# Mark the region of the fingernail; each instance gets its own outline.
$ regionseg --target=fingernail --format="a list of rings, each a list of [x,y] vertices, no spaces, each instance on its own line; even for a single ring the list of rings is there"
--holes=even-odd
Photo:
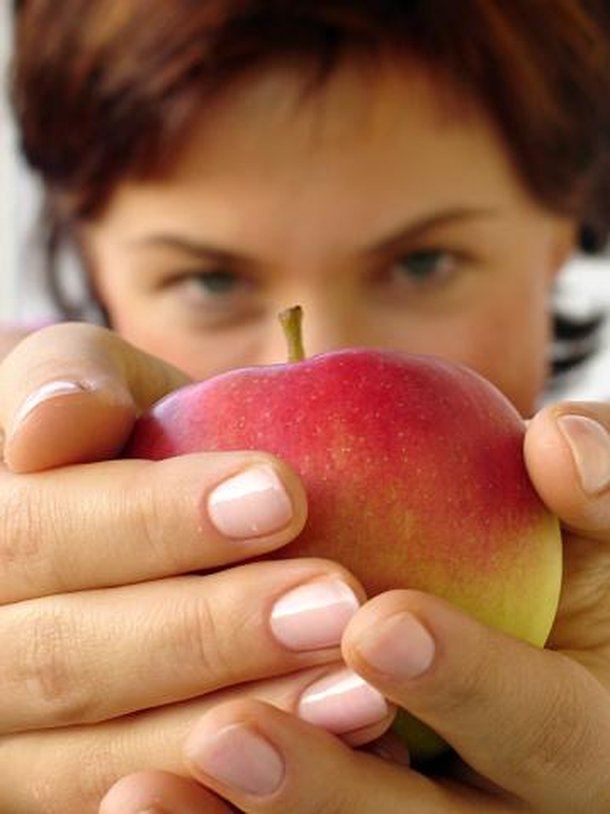
[[[600,493],[610,486],[610,434],[600,423],[589,417],[578,415],[563,415],[558,418],[558,425],[571,450],[573,458],[581,483],[582,489],[587,495],[594,496]]]
[[[75,381],[65,380],[56,380],[47,383],[28,395],[23,401],[12,422],[12,432],[15,432],[25,419],[41,404],[57,397],[69,395],[80,394],[87,391],[87,387],[83,384]]]
[[[432,664],[435,653],[435,643],[430,633],[412,613],[404,612],[390,617],[363,634],[357,644],[357,649],[361,657],[375,670],[394,680],[409,680],[417,678],[424,674]]]
[[[359,602],[353,591],[344,582],[334,579],[326,578],[310,582],[293,589],[276,602],[271,613],[271,628],[274,635],[279,642],[291,650],[304,651],[339,645],[343,633],[349,621],[359,608]]]
[[[387,717],[389,712],[388,704],[383,696],[356,673],[345,668],[310,685],[301,697],[298,706],[298,713],[301,718],[334,734],[342,734],[375,724]]]
[[[239,791],[258,796],[266,796],[274,793],[282,782],[285,771],[284,762],[280,754],[268,740],[253,730],[241,724],[234,724],[204,736],[199,732],[192,736],[185,749],[186,756],[203,774]]]
[[[220,533],[232,539],[244,539],[263,536],[279,531],[289,523],[293,516],[293,508],[291,500],[279,478],[272,467],[263,465],[250,468],[234,476],[217,486],[209,495],[207,505],[209,517]]]

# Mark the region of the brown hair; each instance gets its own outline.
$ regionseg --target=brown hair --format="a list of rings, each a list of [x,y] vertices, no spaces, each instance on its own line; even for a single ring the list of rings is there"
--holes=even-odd
[[[447,86],[482,104],[503,133],[516,166],[531,193],[551,210],[580,218],[589,249],[605,243],[610,226],[610,21],[605,0],[261,0],[15,0],[17,42],[12,95],[21,129],[23,151],[31,167],[41,176],[47,191],[48,250],[51,257],[78,219],[94,217],[123,176],[151,174],[164,164],[212,94],[222,92],[233,79],[272,60],[298,60],[315,91],[345,53],[374,57],[388,51],[416,60],[446,81]]]

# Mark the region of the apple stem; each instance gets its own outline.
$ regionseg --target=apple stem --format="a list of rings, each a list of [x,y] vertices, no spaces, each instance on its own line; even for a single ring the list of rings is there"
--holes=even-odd
[[[304,361],[306,357],[303,342],[302,324],[303,314],[302,306],[297,305],[290,308],[286,309],[279,314],[279,319],[286,339],[288,352],[288,362],[294,362]]]

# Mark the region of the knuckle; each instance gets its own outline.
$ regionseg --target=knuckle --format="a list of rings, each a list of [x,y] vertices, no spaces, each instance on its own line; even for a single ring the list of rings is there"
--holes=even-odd
[[[316,806],[316,811],[320,814],[352,814],[356,809],[356,800],[346,800],[338,791],[328,790],[329,796],[322,800],[320,805]]]
[[[52,771],[57,761],[57,752],[51,749],[45,757],[37,743],[33,745],[29,743],[29,735],[12,735],[0,737],[0,812],[40,812],[42,803],[46,802],[45,796],[51,784],[47,772]],[[54,814],[51,806],[44,810]]]
[[[46,600],[43,607],[34,606],[24,619],[19,658],[14,666],[15,674],[14,678],[25,690],[31,701],[30,707],[39,723],[63,726],[84,722],[91,717],[87,693],[88,682],[84,681],[82,675],[77,675],[71,655],[78,646],[79,628],[74,619],[74,613],[60,600],[54,599],[52,603]]]
[[[190,565],[192,558],[189,551],[187,521],[192,515],[192,509],[175,489],[166,477],[161,477],[168,467],[158,465],[166,462],[147,462],[141,464],[135,471],[134,476],[121,491],[120,511],[134,531],[132,538],[137,540],[147,558],[156,564],[162,564],[165,570],[172,573],[179,573],[184,570],[185,564]]]
[[[0,811],[5,812],[27,812],[35,814],[72,814],[98,811],[101,800],[108,789],[131,765],[126,749],[128,738],[105,737],[94,730],[70,731],[69,736],[51,731],[13,736],[0,742]]]
[[[316,784],[311,802],[306,811],[314,811],[318,814],[352,814],[361,810],[362,798],[358,798],[355,791],[351,793],[346,792],[346,782]],[[302,792],[298,789],[292,793],[279,795],[268,808],[269,814],[286,814],[293,811],[301,811],[303,805]]]
[[[498,677],[494,675],[495,667],[498,661],[494,653],[498,648],[498,644],[494,638],[486,635],[486,631],[480,627],[477,641],[469,648],[468,657],[459,662],[454,680],[442,683],[442,692],[435,693],[435,711],[440,717],[463,718],[469,714],[474,708],[478,709],[484,701],[484,697],[490,693],[487,688],[496,686]]]
[[[60,500],[49,479],[4,473],[0,473],[0,567],[3,577],[0,593],[0,604],[42,596],[52,592],[68,590],[72,581],[72,559],[61,556],[64,538],[72,536],[79,538],[84,532],[78,513],[75,518],[71,511],[66,511],[66,499]]]
[[[561,680],[547,683],[544,707],[539,709],[535,726],[530,727],[525,736],[528,740],[524,745],[528,759],[520,769],[525,771],[533,782],[548,782],[549,776],[557,776],[566,772],[574,775],[580,762],[589,760],[592,756],[591,744],[598,740],[599,724],[587,711],[587,706],[583,697],[583,683],[580,676],[566,676],[565,672]],[[566,660],[565,665],[570,672],[573,665]],[[581,764],[580,769],[586,768]]]
[[[4,587],[13,586],[19,595],[19,584],[24,591],[27,582],[34,584],[41,565],[42,549],[38,518],[39,514],[38,501],[34,500],[28,481],[6,474],[2,478],[2,493],[0,501],[0,566],[2,570]],[[0,602],[13,600],[21,596],[14,597],[0,594]]]
[[[70,805],[66,810],[71,811],[88,812],[98,811],[102,798],[119,777],[124,774],[133,757],[127,754],[127,744],[132,739],[125,737],[102,737],[91,731],[87,736],[74,741],[68,751],[69,757],[64,768],[64,787],[69,789]],[[65,814],[66,808],[58,807],[56,814]],[[75,765],[79,765],[79,771],[75,774],[73,770]]]
[[[227,625],[230,625],[230,620],[220,618],[222,614],[221,609],[205,596],[198,596],[184,601],[180,610],[176,617],[179,621],[179,633],[170,638],[175,657],[184,664],[186,658],[194,675],[203,680],[208,688],[219,686],[231,681],[235,668],[234,664],[222,645],[227,637]],[[232,647],[229,652],[233,652]]]
[[[352,814],[359,809],[362,804],[362,798],[358,796],[358,782],[354,779],[359,776],[356,774],[357,768],[355,767],[351,776],[355,781],[351,783],[342,782],[338,783],[330,783],[324,784],[322,788],[319,787],[321,792],[317,797],[315,801],[315,808],[316,814]],[[298,806],[299,800],[295,800],[294,803],[295,810]],[[285,811],[283,807],[278,813]]]
[[[137,478],[132,487],[125,495],[122,505],[123,512],[128,516],[132,511],[133,515],[132,521],[135,525],[137,530],[137,537],[148,550],[157,557],[161,552],[170,553],[172,547],[166,544],[165,530],[167,509],[165,497],[161,490],[156,488],[154,483],[148,482],[143,478]],[[152,463],[144,468],[148,470]]]

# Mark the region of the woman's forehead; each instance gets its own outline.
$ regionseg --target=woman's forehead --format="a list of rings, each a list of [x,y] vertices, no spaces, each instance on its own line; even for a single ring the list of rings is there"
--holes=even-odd
[[[301,76],[280,66],[252,76],[204,107],[181,144],[176,146],[171,164],[165,165],[162,176],[188,186],[204,178],[208,184],[221,177],[236,179],[242,189],[250,179],[299,186],[301,193],[315,181],[319,192],[335,177],[352,173],[366,189],[408,180],[394,177],[401,169],[408,174],[410,183],[423,183],[426,178],[437,176],[439,185],[447,182],[453,173],[479,174],[470,157],[500,165],[506,175],[509,161],[505,147],[489,118],[468,99],[457,99],[443,83],[416,66],[390,62],[380,67],[376,76],[363,72],[360,65],[347,62],[320,89],[303,97]],[[485,171],[493,176],[493,166]]]
[[[362,83],[360,71],[347,64],[319,95],[298,100],[299,77],[277,70],[253,77],[205,111],[167,171],[149,179],[119,185],[106,213],[105,225],[132,244],[153,234],[194,236],[259,257],[311,257],[313,253],[362,253],[359,248],[380,243],[385,237],[419,223],[465,212],[493,212],[510,209],[531,214],[537,205],[518,179],[503,143],[488,120],[465,103],[463,116],[448,116],[443,91],[418,70],[406,71],[402,65],[386,67],[386,79]]]

